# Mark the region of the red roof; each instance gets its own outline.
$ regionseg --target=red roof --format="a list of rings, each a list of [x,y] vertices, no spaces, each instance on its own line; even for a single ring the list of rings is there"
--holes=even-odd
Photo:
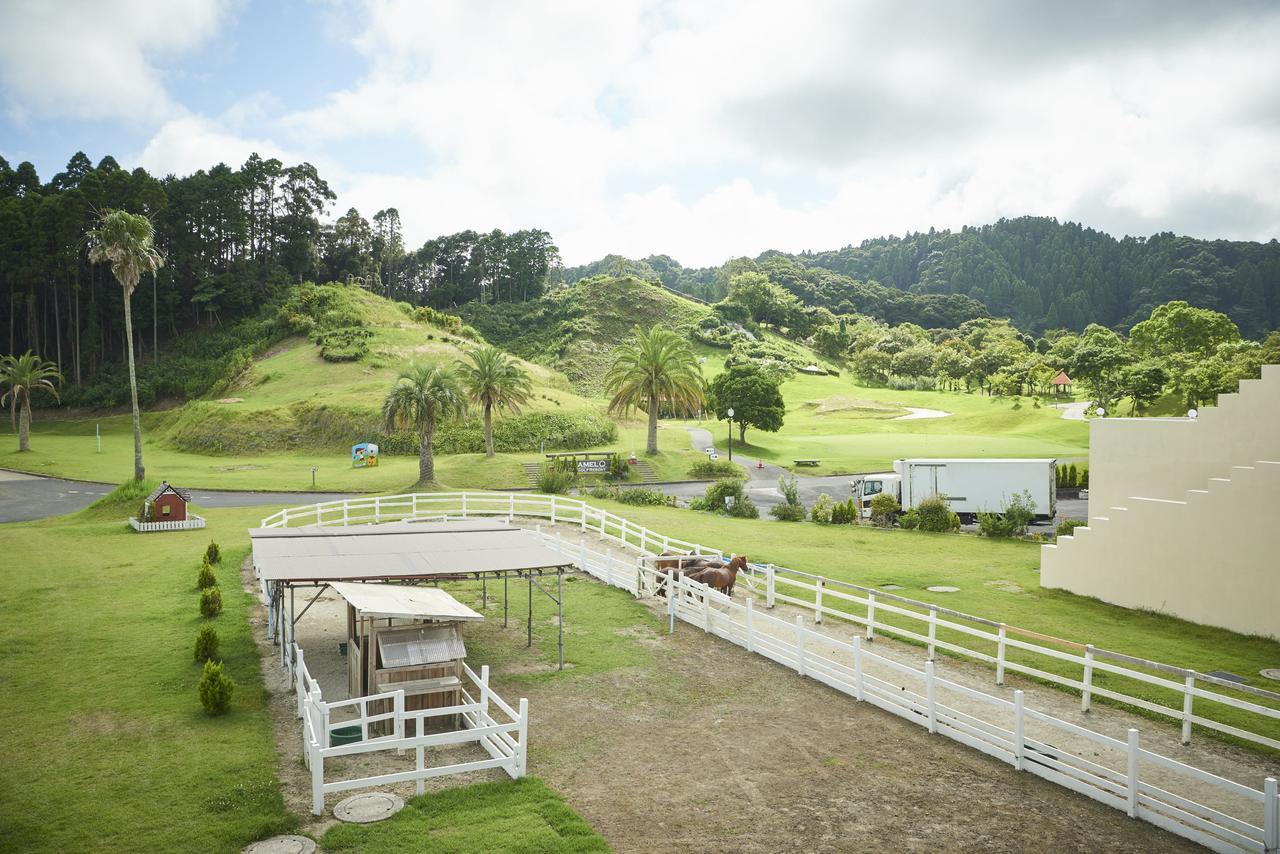
[[[1071,380],[1064,371],[1060,371],[1058,375],[1052,380],[1051,385],[1071,385],[1072,381]]]

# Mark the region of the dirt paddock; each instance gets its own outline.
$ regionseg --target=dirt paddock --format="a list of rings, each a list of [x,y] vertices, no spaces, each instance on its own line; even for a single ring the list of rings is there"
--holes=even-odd
[[[531,711],[529,772],[553,785],[619,851],[1100,851],[1197,851],[1191,843],[1002,763],[832,690],[684,624],[669,638],[657,618],[618,631],[652,652],[651,664],[547,679],[520,678],[495,667],[494,688],[509,701],[526,695]],[[287,677],[265,635],[265,611],[259,606],[253,613],[254,631],[262,652],[279,756],[279,771],[288,806],[303,819],[303,829],[318,836],[332,821],[330,811],[340,796],[329,796],[325,818],[311,819],[309,775],[302,765],[300,726]],[[336,649],[345,625],[341,603],[329,592],[298,625],[298,639],[328,700],[345,696],[345,666]],[[407,760],[390,753],[336,768],[345,777],[407,769]],[[430,754],[430,765],[481,757],[475,746]],[[506,776],[494,771],[428,782],[428,790]],[[511,644],[525,644],[518,618],[507,631]],[[408,797],[412,784],[387,788]]]

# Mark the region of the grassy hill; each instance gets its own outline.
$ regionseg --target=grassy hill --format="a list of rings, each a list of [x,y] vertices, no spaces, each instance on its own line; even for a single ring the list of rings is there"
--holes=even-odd
[[[700,321],[712,314],[709,308],[673,294],[653,284],[633,277],[612,278],[598,277],[584,280],[550,293],[536,302],[492,305],[468,304],[460,309],[463,318],[491,342],[529,360],[550,366],[564,373],[579,393],[599,396],[603,392],[602,377],[609,364],[612,348],[628,337],[635,326],[649,327],[657,323],[690,334]]]

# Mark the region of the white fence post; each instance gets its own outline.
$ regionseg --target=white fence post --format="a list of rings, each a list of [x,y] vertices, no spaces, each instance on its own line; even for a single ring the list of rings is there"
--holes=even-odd
[[[587,524],[587,508],[585,502],[580,502],[580,531],[585,532]]]
[[[803,615],[796,615],[795,620],[795,637],[797,660],[796,668],[799,675],[806,676],[805,650]]]
[[[509,493],[508,523],[512,522],[514,518],[515,504],[515,493]]]
[[[419,744],[416,748],[415,766],[417,771],[421,772],[425,770],[425,747]],[[415,790],[418,795],[424,794],[425,790],[425,779],[420,776],[415,782]]]
[[[775,581],[775,566],[771,563],[766,566],[766,607],[772,609],[775,605],[775,596],[776,592]]]
[[[550,520],[553,525],[557,523],[557,504],[555,496],[552,496],[550,501],[551,507],[551,511]]]
[[[461,514],[464,519],[468,517],[468,494],[464,491],[461,495]]]
[[[1139,731],[1135,728],[1128,729],[1127,750],[1127,813],[1130,818],[1136,818],[1138,809],[1138,771]]]
[[[929,607],[928,632],[928,659],[931,663],[935,657],[935,647],[937,624],[937,607],[931,604]]]
[[[478,726],[485,726],[489,720],[490,689],[489,682],[489,665],[483,665],[481,669],[480,678],[480,701],[479,699],[480,710]]]
[[[1006,625],[1001,622],[998,632],[997,661],[996,659],[996,684],[1000,686],[1004,685],[1004,676],[1006,649]]]
[[[683,579],[677,579],[677,572],[673,572],[667,576],[667,600],[669,623],[669,634],[673,634],[675,625],[676,602],[675,598],[677,594],[676,587],[677,583],[682,583]]]
[[[753,599],[749,597],[745,599],[745,626],[746,648],[748,652],[754,653],[753,612]]]
[[[1014,713],[1014,727],[1013,731],[1014,747],[1014,766],[1018,771],[1023,771],[1025,749],[1024,736],[1024,692],[1017,689],[1014,693],[1013,709]]]
[[[925,662],[925,673],[928,725],[928,729],[931,734],[937,734],[936,693],[934,670],[934,663],[931,659]]]
[[[867,614],[866,639],[869,641],[874,641],[875,594],[870,592],[867,594]]]
[[[852,639],[852,644],[854,660],[855,692],[856,701],[863,702],[863,665],[862,640],[861,636],[855,634]]]
[[[306,691],[306,687],[303,673],[307,672],[303,650],[299,648],[296,653],[297,657],[297,661],[295,673],[295,689],[297,705],[297,716],[302,717],[304,712],[303,703],[304,694]]]
[[[518,755],[516,763],[517,777],[524,777],[527,771],[528,731],[528,698],[521,698],[518,709],[519,719],[518,735],[519,735]]]
[[[1264,850],[1269,854],[1280,850],[1280,790],[1276,777],[1267,777],[1264,783]]]
[[[420,514],[419,503],[420,493],[412,493],[411,506],[412,514],[415,518]],[[345,516],[345,509],[346,503],[344,500],[344,518]]]
[[[1195,682],[1195,671],[1188,671],[1184,683],[1184,690],[1181,743],[1189,746],[1191,739],[1192,717]]]
[[[309,744],[308,749],[311,755],[311,776],[312,810],[313,815],[319,816],[323,814],[324,808],[323,777],[323,760],[319,748]]]
[[[711,633],[712,623],[711,625],[710,588],[705,588],[702,594],[704,625],[704,632]]]
[[[375,518],[375,524],[380,523],[381,521],[381,496],[376,496],[374,500]]]
[[[816,580],[815,603],[815,610],[814,623],[820,625],[822,621],[823,593],[824,583],[824,579],[820,577]]]
[[[343,514],[343,525],[344,527],[348,526],[349,522],[349,502],[345,499],[342,506]]]
[[[405,696],[403,688],[395,691],[394,704],[393,736],[397,739],[401,739],[405,738],[405,716],[406,712],[405,703]],[[401,748],[397,753],[403,753],[403,748]],[[415,735],[421,735],[421,732],[415,732]]]
[[[1090,708],[1093,666],[1094,648],[1092,643],[1085,647],[1084,659],[1083,684],[1081,702],[1081,712],[1089,712]]]

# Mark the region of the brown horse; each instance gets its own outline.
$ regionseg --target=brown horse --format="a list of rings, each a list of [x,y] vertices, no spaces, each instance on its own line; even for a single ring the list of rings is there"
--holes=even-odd
[[[657,596],[666,596],[666,577],[680,578],[715,566],[709,559],[684,553],[677,553],[667,552],[658,556],[654,564],[656,573],[659,577],[653,594]]]
[[[748,561],[746,555],[738,555],[732,558],[728,565],[713,565],[700,571],[685,573],[690,580],[705,584],[730,596],[733,595],[738,573],[746,570]]]

